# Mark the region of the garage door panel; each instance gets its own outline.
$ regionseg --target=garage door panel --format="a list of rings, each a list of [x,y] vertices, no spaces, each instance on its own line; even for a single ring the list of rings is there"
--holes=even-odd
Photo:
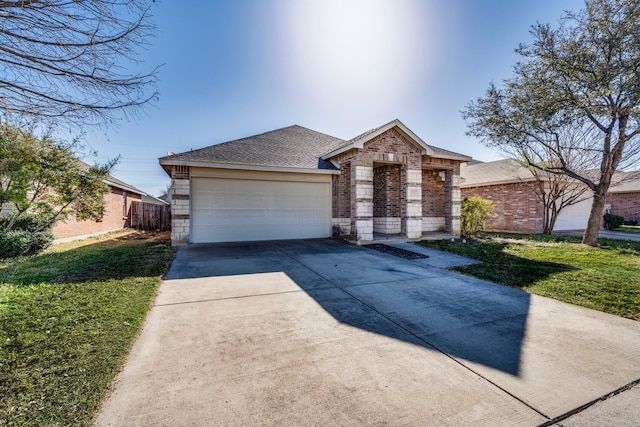
[[[585,229],[586,227],[593,199],[592,197],[565,208],[559,213],[554,229],[555,231],[570,230],[576,230]]]
[[[331,187],[329,182],[304,182],[241,180],[214,178],[193,178],[192,185],[191,211],[192,215],[191,234],[193,243],[236,241],[265,240],[328,237],[330,233],[331,213]]]

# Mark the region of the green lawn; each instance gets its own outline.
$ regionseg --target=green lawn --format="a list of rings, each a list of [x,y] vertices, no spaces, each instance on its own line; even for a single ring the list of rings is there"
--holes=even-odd
[[[55,246],[43,254],[0,263],[0,426],[53,426],[88,425],[113,379],[119,370],[151,304],[162,276],[173,258],[174,250],[169,247],[166,235],[151,236],[138,234],[120,235]]]
[[[487,233],[476,239],[467,239],[466,245],[459,239],[453,242],[447,240],[419,242],[425,246],[458,254],[481,260],[482,264],[456,268],[460,272],[548,297],[640,321],[640,242],[600,239],[600,246],[596,248],[580,244],[580,238],[536,235],[499,234]]]

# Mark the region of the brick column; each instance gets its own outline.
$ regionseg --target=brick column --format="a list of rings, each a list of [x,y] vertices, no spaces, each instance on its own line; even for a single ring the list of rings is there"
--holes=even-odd
[[[407,168],[405,171],[405,190],[403,193],[404,198],[401,202],[405,204],[405,211],[402,217],[402,229],[408,239],[418,239],[422,237],[422,170],[418,169],[411,169]]]
[[[346,236],[351,235],[352,226],[351,221],[351,207],[350,203],[351,199],[351,164],[346,162],[340,165],[340,175],[334,175],[333,180],[332,199],[332,234],[339,230],[340,234]],[[337,229],[333,228],[334,227],[340,227]]]
[[[452,234],[458,236],[461,232],[461,225],[460,221],[461,209],[461,201],[460,180],[459,171],[455,170],[447,170],[445,173],[445,180],[446,218],[446,229]]]
[[[180,246],[187,245],[190,240],[190,180],[187,176],[178,178],[172,177],[171,194],[171,232],[172,246]]]
[[[355,236],[355,240],[359,243],[373,240],[373,168],[371,164],[368,166],[352,166],[351,171],[352,194],[351,201],[352,209],[351,222],[352,224],[351,229]]]

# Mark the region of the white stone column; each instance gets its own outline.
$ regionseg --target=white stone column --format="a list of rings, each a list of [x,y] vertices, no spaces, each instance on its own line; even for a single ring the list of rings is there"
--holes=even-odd
[[[422,170],[407,169],[406,174],[406,220],[405,228],[406,232],[406,237],[410,239],[418,239],[422,237]]]
[[[460,178],[459,174],[453,173],[455,172],[450,170],[445,172],[445,184],[447,200],[446,203],[446,219],[448,231],[455,236],[459,236],[461,232],[461,222],[460,218],[461,212],[461,201]]]
[[[355,178],[354,182],[355,188],[355,199],[351,202],[355,204],[355,209],[353,217],[355,236],[357,243],[373,241],[373,166],[355,166],[354,169]]]
[[[172,246],[178,246],[187,245],[190,240],[190,178],[172,178],[171,193],[171,222],[172,226],[171,233]]]

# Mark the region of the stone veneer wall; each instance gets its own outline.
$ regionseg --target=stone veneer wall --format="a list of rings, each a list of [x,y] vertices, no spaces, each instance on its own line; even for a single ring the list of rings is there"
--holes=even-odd
[[[190,184],[189,171],[188,167],[177,167],[172,171],[171,200],[171,222],[172,226],[171,233],[172,245],[175,246],[187,245],[190,241]]]
[[[451,234],[458,235],[461,233],[461,194],[459,168],[459,164],[452,170],[447,170],[445,173],[445,196],[446,200],[445,229],[449,231]]]
[[[351,169],[351,182],[355,184],[352,185],[351,194],[352,200],[355,200],[355,204],[352,204],[352,215],[351,228],[355,233],[355,237],[357,241],[369,241],[373,239],[373,167],[357,165]]]

